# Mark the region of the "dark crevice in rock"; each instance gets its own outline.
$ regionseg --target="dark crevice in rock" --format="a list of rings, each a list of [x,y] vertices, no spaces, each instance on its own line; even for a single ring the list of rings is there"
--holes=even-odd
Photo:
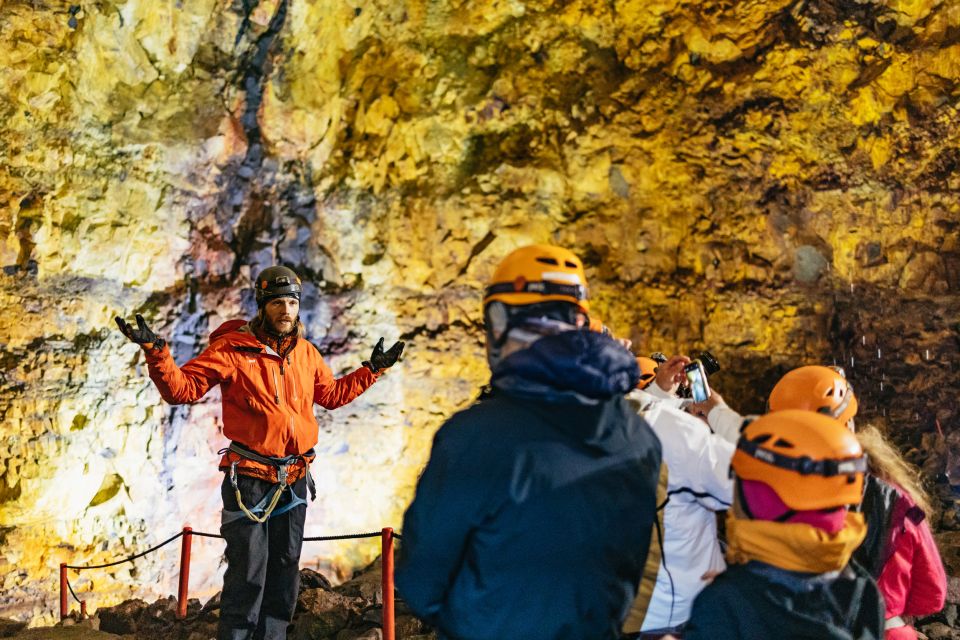
[[[265,31],[257,37],[241,57],[234,81],[243,93],[244,101],[239,123],[245,135],[247,146],[245,157],[239,164],[225,170],[226,179],[216,209],[216,216],[223,237],[234,254],[230,279],[235,279],[239,274],[240,267],[249,262],[253,251],[272,246],[271,233],[274,226],[272,187],[275,180],[276,162],[267,162],[259,115],[266,83],[271,73],[271,53],[286,21],[289,0],[281,0]],[[257,0],[243,0],[244,15],[235,42],[239,44],[250,27],[250,16],[258,4]]]
[[[259,0],[242,0],[243,16],[234,43],[234,47],[238,46],[251,23],[250,18],[253,12],[259,4]]]
[[[333,338],[328,335],[315,339],[308,338],[316,347],[325,358],[332,356],[356,352],[359,338],[359,334],[350,331],[345,334]]]
[[[852,91],[868,85],[881,75],[893,63],[891,58],[879,60],[863,67],[859,76],[850,83],[847,87],[847,91]]]
[[[401,333],[398,339],[405,341],[410,341],[416,338],[421,337],[432,339],[437,337],[453,329],[462,329],[468,332],[479,328],[479,325],[472,325],[461,320],[455,320],[451,322],[443,324],[431,329],[426,326],[418,326],[410,330]]]
[[[916,179],[917,184],[923,189],[934,193],[951,192],[950,179],[954,177],[960,169],[960,148],[954,147],[949,147],[941,150]]]
[[[827,45],[832,35],[846,23],[855,23],[878,40],[906,45],[915,37],[911,29],[899,27],[891,10],[880,0],[800,0],[791,7],[789,12],[794,21],[795,27],[787,30],[792,33],[800,32],[800,41],[817,46]]]
[[[21,483],[19,479],[13,487],[9,486],[5,481],[0,484],[0,505],[9,502],[14,502],[20,498],[22,490]]]
[[[464,275],[467,271],[473,259],[480,254],[496,239],[496,235],[492,231],[488,231],[486,235],[476,244],[472,247],[471,252],[465,263],[458,273],[458,277]]]
[[[741,56],[733,60],[716,63],[704,63],[704,67],[710,70],[714,76],[732,80],[738,78],[749,78],[763,67],[765,54],[775,48],[780,43],[780,35],[777,28],[768,28],[763,40],[756,45],[742,52]]]
[[[708,122],[720,131],[726,133],[733,129],[743,127],[747,115],[754,111],[772,111],[785,114],[791,112],[787,108],[782,98],[775,96],[757,96],[743,101],[724,113],[708,119]]]

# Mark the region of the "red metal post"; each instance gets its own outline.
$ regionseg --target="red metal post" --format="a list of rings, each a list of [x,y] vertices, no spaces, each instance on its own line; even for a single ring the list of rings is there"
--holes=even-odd
[[[85,619],[87,618],[87,614],[86,601],[81,601],[80,604],[80,617],[81,619]]]
[[[183,619],[186,617],[187,607],[189,576],[192,536],[192,528],[186,525],[183,529],[181,552],[181,556],[178,595],[177,619]]]
[[[395,640],[394,597],[393,528],[382,528],[382,598],[383,602],[382,615],[382,626],[383,640]]]
[[[67,593],[68,589],[67,576],[67,567],[66,563],[60,563],[60,588],[59,592],[60,598],[60,619],[63,620],[68,616],[68,604]]]

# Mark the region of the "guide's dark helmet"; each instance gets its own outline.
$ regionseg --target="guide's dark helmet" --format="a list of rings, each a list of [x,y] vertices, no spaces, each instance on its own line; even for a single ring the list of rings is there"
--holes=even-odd
[[[260,272],[255,281],[255,296],[258,307],[262,307],[269,300],[281,297],[293,297],[299,300],[301,293],[301,281],[295,272],[284,266],[271,266]]]

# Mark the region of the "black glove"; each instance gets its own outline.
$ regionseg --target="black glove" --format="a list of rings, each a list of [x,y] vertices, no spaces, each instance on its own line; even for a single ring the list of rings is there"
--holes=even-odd
[[[116,322],[121,332],[130,340],[138,344],[145,349],[161,349],[166,343],[164,339],[159,337],[149,328],[140,314],[135,316],[137,322],[138,328],[134,328],[119,317],[115,317]]]
[[[403,351],[405,343],[401,341],[396,342],[387,352],[383,351],[384,338],[381,338],[375,346],[369,361],[364,361],[362,364],[370,369],[373,373],[377,373],[392,366],[396,363]]]

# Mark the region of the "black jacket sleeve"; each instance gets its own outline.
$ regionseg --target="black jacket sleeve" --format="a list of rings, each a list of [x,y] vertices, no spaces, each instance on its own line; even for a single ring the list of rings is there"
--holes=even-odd
[[[405,514],[396,570],[396,584],[399,592],[413,611],[421,618],[439,627],[445,598],[460,571],[471,531],[481,522],[490,502],[490,478],[484,471],[485,463],[476,457],[477,448],[471,445],[468,428],[450,421],[436,433],[429,461],[418,483],[414,499]]]

